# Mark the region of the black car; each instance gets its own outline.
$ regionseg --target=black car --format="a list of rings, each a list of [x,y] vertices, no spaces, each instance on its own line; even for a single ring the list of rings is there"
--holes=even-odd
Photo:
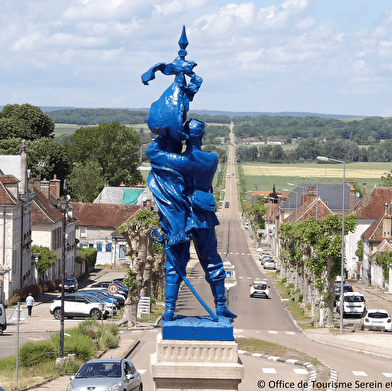
[[[78,289],[78,282],[76,278],[74,277],[65,277],[64,282],[64,291],[67,292],[76,292]],[[60,281],[59,287],[59,291],[61,291],[61,289],[62,285]]]
[[[335,283],[335,299],[334,304],[336,307],[336,302],[339,301],[340,297],[341,289],[341,284],[339,283]],[[353,290],[352,286],[348,284],[344,284],[343,287],[343,291],[344,293],[349,292],[353,292]]]
[[[227,200],[225,203],[225,208],[229,208],[230,204],[229,200],[228,202]]]

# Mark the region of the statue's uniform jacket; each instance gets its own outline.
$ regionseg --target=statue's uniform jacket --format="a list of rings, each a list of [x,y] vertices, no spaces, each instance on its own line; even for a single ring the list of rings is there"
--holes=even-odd
[[[207,193],[212,191],[212,181],[217,168],[218,158],[216,154],[212,152],[205,152],[201,150],[198,140],[190,138],[187,142],[187,150],[181,155],[176,153],[163,151],[161,147],[162,142],[159,136],[152,142],[145,152],[151,160],[152,171],[159,167],[161,170],[168,169],[172,176],[172,170],[180,174],[184,181],[183,199],[185,199],[189,206],[190,216],[187,220],[186,230],[192,233],[195,246],[198,255],[202,266],[206,274],[206,279],[210,284],[215,298],[214,286],[217,283],[223,283],[225,276],[222,261],[217,251],[217,243],[215,231],[215,227],[219,222],[214,211],[201,211],[190,207],[190,198],[195,190],[200,190]],[[174,253],[178,253],[177,263],[184,273],[189,257],[189,242],[187,248],[174,249]],[[177,274],[174,269],[170,264],[166,263],[166,277]],[[185,221],[184,216],[181,216],[181,221]],[[151,190],[155,196],[154,189]],[[188,213],[185,209],[183,213]]]

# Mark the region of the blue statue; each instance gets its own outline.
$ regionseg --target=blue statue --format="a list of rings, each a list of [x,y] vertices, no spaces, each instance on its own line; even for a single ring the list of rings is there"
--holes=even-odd
[[[190,257],[189,253],[190,241],[193,239],[197,253],[214,297],[217,315],[232,318],[237,317],[226,306],[225,288],[224,284],[225,274],[222,261],[217,251],[217,241],[214,227],[219,224],[215,212],[216,206],[213,194],[212,183],[217,167],[218,159],[216,154],[211,152],[203,152],[201,148],[205,127],[203,122],[192,119],[186,123],[186,117],[190,102],[201,85],[202,79],[192,72],[196,63],[185,61],[187,41],[184,28],[179,44],[181,49],[176,60],[170,64],[157,64],[142,76],[142,80],[145,84],[154,78],[157,70],[169,75],[175,75],[175,81],[164,93],[158,101],[152,104],[148,119],[148,124],[152,132],[159,135],[145,151],[151,162],[151,169],[148,179],[148,183],[158,207],[160,224],[169,246],[168,257],[165,267],[165,311],[163,318],[168,321],[173,320],[176,301],[181,280],[185,278],[185,269]],[[186,151],[181,153],[182,145],[180,140],[186,140]],[[185,75],[191,78],[190,84],[186,85]],[[200,302],[204,304],[194,291]]]

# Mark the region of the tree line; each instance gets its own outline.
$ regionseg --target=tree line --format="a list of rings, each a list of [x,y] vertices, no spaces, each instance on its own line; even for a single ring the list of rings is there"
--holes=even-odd
[[[392,139],[392,118],[376,117],[368,117],[361,119],[346,120],[322,118],[315,116],[300,117],[260,115],[256,117],[234,117],[233,121],[235,125],[234,130],[235,135],[239,138],[254,137],[264,138],[273,137],[278,137],[286,139],[309,138],[320,139],[338,138],[352,141],[360,145],[377,143],[381,140],[388,139]]]
[[[385,140],[381,143],[372,145],[369,147],[361,147],[355,142],[347,139],[333,138],[322,141],[311,138],[301,139],[294,150],[285,151],[281,145],[275,145],[249,146],[241,145],[237,147],[236,153],[238,162],[255,162],[278,163],[284,162],[288,163],[305,162],[311,162],[316,160],[317,156],[328,156],[334,159],[342,160],[348,162],[392,162],[392,139]]]

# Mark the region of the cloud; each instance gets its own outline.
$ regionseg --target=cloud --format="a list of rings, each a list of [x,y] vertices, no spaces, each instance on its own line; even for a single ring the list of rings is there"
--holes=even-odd
[[[392,6],[363,0],[351,21],[348,17],[350,10],[342,3],[336,8],[337,0],[332,0],[328,9],[320,8],[326,4],[313,0],[272,0],[261,3],[256,1],[192,0],[23,0],[16,1],[4,0],[0,17],[0,73],[2,77],[0,104],[7,104],[12,99],[33,103],[43,99],[50,105],[62,104],[93,107],[111,104],[126,107],[148,107],[172,80],[160,74],[148,88],[142,85],[139,76],[155,63],[172,61],[176,57],[182,26],[186,25],[189,43],[188,58],[198,63],[196,71],[205,81],[193,104],[193,108],[249,110],[262,109],[265,104],[272,111],[286,111],[293,108],[304,111],[324,112],[323,107],[348,112],[360,109],[374,113],[385,112],[390,95],[387,87],[392,64]],[[368,16],[370,9],[373,17]]]

